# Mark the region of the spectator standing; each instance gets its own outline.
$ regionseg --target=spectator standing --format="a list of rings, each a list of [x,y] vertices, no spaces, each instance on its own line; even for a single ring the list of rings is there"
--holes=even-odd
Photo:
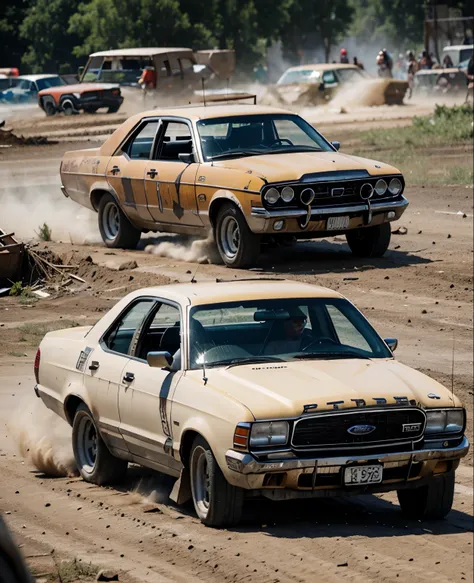
[[[344,48],[342,48],[340,52],[340,63],[343,64],[349,64],[349,58],[348,60],[347,50]]]

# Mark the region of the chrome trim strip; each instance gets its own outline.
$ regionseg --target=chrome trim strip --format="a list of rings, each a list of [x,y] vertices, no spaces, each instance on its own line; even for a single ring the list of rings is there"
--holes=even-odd
[[[242,474],[253,474],[297,470],[318,467],[344,466],[353,462],[376,461],[383,464],[404,461],[408,463],[413,455],[413,463],[424,461],[463,458],[469,450],[469,442],[464,435],[462,443],[454,448],[434,449],[377,454],[320,458],[316,457],[312,458],[298,459],[273,460],[268,462],[258,462],[251,454],[228,450],[226,454],[226,461],[229,469]]]
[[[303,209],[282,209],[268,210],[263,207],[252,207],[251,216],[255,217],[268,219],[287,218],[295,218],[307,215],[307,211]],[[321,215],[326,216],[343,215],[358,212],[365,212],[368,208],[367,203],[349,206],[337,207],[311,208],[311,216],[317,216]],[[371,202],[371,207],[374,212],[382,212],[397,209],[404,209],[409,205],[408,200],[403,197],[401,201],[381,202]]]
[[[69,195],[65,187],[62,184],[61,189],[61,190],[63,194],[66,198],[69,198]]]

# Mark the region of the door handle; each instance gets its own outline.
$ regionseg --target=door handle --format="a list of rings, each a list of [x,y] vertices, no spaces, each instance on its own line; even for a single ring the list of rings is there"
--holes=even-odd
[[[92,361],[90,365],[89,366],[89,370],[94,371],[98,370],[98,369],[100,365],[98,361]]]
[[[150,169],[146,174],[152,178],[156,178],[155,177],[158,173],[159,172],[155,169]]]
[[[113,166],[111,170],[111,174],[115,175],[115,174],[120,172],[120,168],[119,167],[115,165],[116,166]]]
[[[134,382],[133,381],[135,377],[133,373],[127,372],[126,372],[123,378],[123,382],[128,383]]]

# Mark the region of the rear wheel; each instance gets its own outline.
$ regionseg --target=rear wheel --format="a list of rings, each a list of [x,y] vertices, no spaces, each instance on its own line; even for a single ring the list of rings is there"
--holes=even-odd
[[[375,226],[351,230],[346,233],[346,238],[353,255],[360,257],[379,257],[383,256],[389,246],[391,235],[391,228],[390,223],[385,223]]]
[[[242,513],[244,497],[244,490],[233,486],[228,483],[218,465],[208,443],[199,435],[194,442],[190,457],[190,473],[192,496],[196,512],[201,521],[207,526],[218,527],[236,525],[239,521]]]
[[[118,112],[120,105],[115,105],[117,106],[110,106],[108,109],[107,113],[111,114],[114,113]]]
[[[94,483],[99,485],[116,482],[123,478],[126,472],[128,464],[126,461],[117,458],[112,455],[107,448],[98,431],[94,420],[89,410],[85,404],[81,404],[78,408],[74,418],[72,436],[73,451],[78,469],[83,479],[88,482]]]
[[[107,247],[116,248],[135,249],[141,236],[141,231],[137,229],[132,225],[115,200],[110,194],[106,194],[101,199],[99,204],[98,215],[99,229],[103,240]]]
[[[442,519],[449,513],[452,507],[454,496],[455,476],[455,472],[453,471],[448,473],[439,475],[432,478],[426,485],[419,488],[407,490],[401,490],[397,492],[400,505],[402,511],[408,518],[417,520]]]
[[[46,116],[54,116],[56,113],[56,107],[53,101],[52,101],[50,97],[49,99],[43,101],[43,108],[46,114]]]
[[[244,216],[238,208],[232,203],[225,203],[218,212],[214,235],[218,250],[222,259],[227,266],[237,268],[250,266],[255,264],[260,254],[260,237],[252,232],[248,226]]]

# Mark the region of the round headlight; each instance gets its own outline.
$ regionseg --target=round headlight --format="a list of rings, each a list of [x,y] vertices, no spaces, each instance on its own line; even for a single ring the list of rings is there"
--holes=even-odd
[[[385,194],[387,190],[388,187],[386,181],[382,179],[380,179],[376,182],[375,187],[375,191],[377,195],[381,196]]]
[[[402,189],[402,182],[397,178],[393,178],[390,182],[388,188],[391,194],[396,195],[400,194],[400,193]]]
[[[371,198],[373,194],[374,189],[372,185],[370,183],[366,183],[361,186],[360,191],[360,197],[365,200],[367,200]]]
[[[281,193],[281,197],[284,202],[288,203],[292,201],[294,197],[295,194],[293,188],[287,186],[282,189]]]
[[[313,201],[315,197],[315,193],[313,189],[309,188],[306,188],[301,192],[300,197],[301,202],[305,205],[310,205]]]
[[[270,204],[274,204],[278,201],[280,197],[280,193],[279,192],[276,188],[272,187],[273,188],[268,189],[265,194],[264,197],[265,201]]]

